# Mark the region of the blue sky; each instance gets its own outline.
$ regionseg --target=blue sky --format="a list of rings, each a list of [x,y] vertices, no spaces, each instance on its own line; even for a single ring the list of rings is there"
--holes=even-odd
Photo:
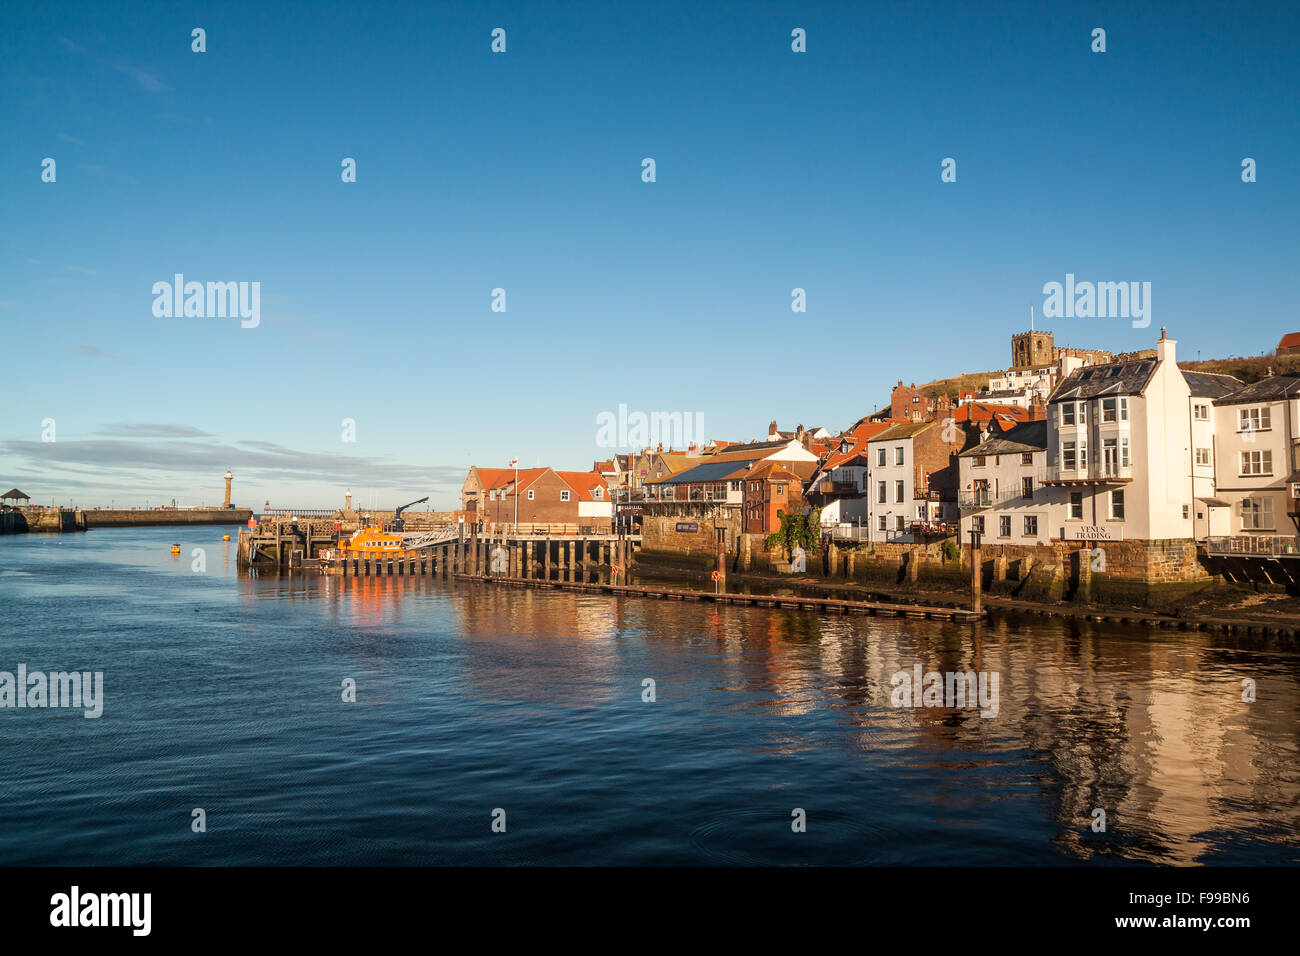
[[[596,445],[596,415],[618,409],[701,412],[711,438],[754,439],[771,420],[841,428],[885,402],[892,384],[1000,368],[1050,280],[1150,281],[1153,326],[1134,330],[1126,319],[1056,319],[1056,342],[1118,350],[1148,347],[1166,324],[1185,358],[1262,353],[1300,325],[1295,294],[1300,198],[1300,8],[1293,4],[687,4],[176,4],[7,5],[0,17],[0,326],[4,348],[0,480],[45,501],[104,504],[219,501],[225,467],[235,471],[237,503],[318,506],[341,502],[343,487],[388,506],[427,494],[448,508],[469,463],[584,467],[612,451]],[[236,319],[154,317],[152,286],[180,272],[189,280],[261,282],[261,325],[244,330]],[[1258,182],[1241,182],[1242,157],[1257,160]],[[957,182],[939,182],[944,157],[957,159]],[[506,29],[507,53],[490,52],[492,28]],[[357,182],[340,182],[342,158],[356,158]],[[207,53],[191,52],[192,28],[207,30]],[[1105,54],[1090,52],[1092,28],[1107,30]],[[806,289],[807,313],[791,312],[792,288]],[[790,51],[794,27],[807,30],[807,53]],[[506,289],[507,312],[490,311],[492,289]],[[641,182],[642,158],[655,158],[657,182]],[[43,158],[57,160],[57,182],[41,182]],[[343,442],[342,419],[356,421],[356,442]],[[56,441],[42,442],[43,420],[54,419]]]

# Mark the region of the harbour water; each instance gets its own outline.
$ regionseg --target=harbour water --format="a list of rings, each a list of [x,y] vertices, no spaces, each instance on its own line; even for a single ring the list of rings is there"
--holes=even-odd
[[[1036,618],[977,625],[854,617],[505,588],[430,578],[251,577],[235,568],[234,528],[126,529],[0,538],[0,671],[103,671],[103,716],[87,719],[79,709],[0,708],[0,862],[7,864],[1080,864],[1284,864],[1300,860],[1300,654],[1218,636]],[[997,673],[1000,682],[996,716],[970,708],[893,707],[891,676],[919,664],[927,671]],[[205,811],[206,833],[192,830],[195,808]],[[343,701],[345,680],[356,681],[356,702]],[[791,828],[797,808],[807,815],[804,833]],[[1255,702],[1243,701],[1243,680],[1254,681]],[[1106,832],[1091,829],[1097,809],[1105,812]],[[504,810],[505,833],[491,829],[497,809]]]

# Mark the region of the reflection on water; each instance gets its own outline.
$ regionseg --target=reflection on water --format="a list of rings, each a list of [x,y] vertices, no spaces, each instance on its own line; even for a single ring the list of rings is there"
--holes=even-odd
[[[237,575],[219,529],[122,530],[76,536],[0,539],[0,592],[8,617],[0,669],[78,667],[105,670],[105,715],[95,722],[52,711],[0,711],[6,752],[0,774],[0,859],[16,862],[303,863],[1060,863],[1065,862],[1284,863],[1300,857],[1300,765],[1295,756],[1300,702],[1295,653],[1208,635],[1035,618],[978,625],[851,617],[404,578]],[[983,719],[974,708],[896,708],[890,676],[919,664],[927,671],[997,672],[999,713]],[[191,839],[188,813],[207,807],[210,833]],[[492,808],[508,809],[508,834],[489,834]],[[207,548],[207,573],[190,571],[191,548]],[[357,680],[357,703],[340,702],[340,681]],[[791,832],[793,808],[807,810],[807,833]],[[1256,702],[1241,699],[1244,678],[1256,681]],[[1089,829],[1097,809],[1106,811],[1106,832]],[[644,679],[654,680],[655,702],[642,701]],[[165,553],[171,540],[183,542],[180,560]]]

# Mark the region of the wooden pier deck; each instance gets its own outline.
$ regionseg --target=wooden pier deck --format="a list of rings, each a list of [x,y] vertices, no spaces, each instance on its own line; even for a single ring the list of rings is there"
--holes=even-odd
[[[843,615],[857,614],[881,617],[935,620],[966,623],[980,620],[985,615],[965,609],[844,600],[812,597],[681,590],[635,585],[571,582],[489,575],[457,574],[456,579],[516,587],[589,592],[652,598],[664,600],[690,600],[733,605],[784,608]]]

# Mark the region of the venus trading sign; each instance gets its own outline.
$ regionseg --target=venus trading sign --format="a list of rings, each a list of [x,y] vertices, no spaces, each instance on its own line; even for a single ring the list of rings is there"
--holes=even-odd
[[[699,529],[698,523],[694,522],[679,522],[675,524],[677,533],[696,533]]]
[[[1114,541],[1123,539],[1123,528],[1101,525],[1083,525],[1081,526],[1067,526],[1063,537],[1067,540],[1094,541]]]

